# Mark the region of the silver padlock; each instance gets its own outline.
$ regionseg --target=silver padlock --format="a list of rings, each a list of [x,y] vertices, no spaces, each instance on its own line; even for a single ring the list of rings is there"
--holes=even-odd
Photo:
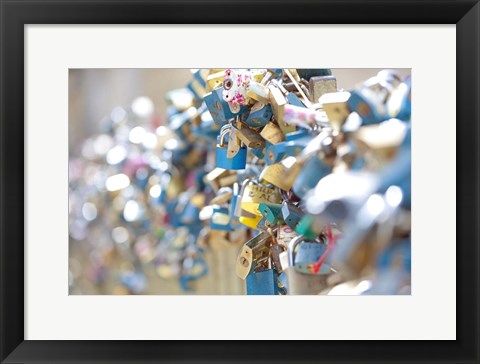
[[[327,287],[327,279],[334,272],[328,265],[323,264],[319,272],[317,273],[310,272],[306,267],[295,267],[295,249],[298,244],[306,240],[306,239],[303,235],[299,235],[291,240],[288,246],[287,253],[288,251],[288,263],[289,267],[286,269],[286,273],[288,282],[288,295],[316,295],[318,294]]]

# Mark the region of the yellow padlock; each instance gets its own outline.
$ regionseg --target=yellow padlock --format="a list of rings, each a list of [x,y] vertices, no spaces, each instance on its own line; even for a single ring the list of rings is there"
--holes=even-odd
[[[260,184],[255,183],[251,181],[245,185],[244,189],[240,203],[241,209],[260,217],[262,216],[261,212],[258,209],[260,203],[281,203],[281,194],[276,189]]]
[[[257,225],[260,220],[261,220],[262,216],[256,216],[252,218],[253,217],[240,216],[239,218],[239,222],[244,225],[250,228],[255,229],[257,228]]]

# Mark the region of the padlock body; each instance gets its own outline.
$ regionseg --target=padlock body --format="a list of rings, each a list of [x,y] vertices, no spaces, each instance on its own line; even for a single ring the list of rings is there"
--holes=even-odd
[[[223,88],[218,88],[213,90],[209,93],[205,95],[204,100],[211,115],[215,123],[220,124],[224,123],[228,120],[246,111],[248,109],[244,106],[241,106],[239,112],[235,113],[230,110],[228,103],[224,100],[222,96]]]
[[[327,279],[330,274],[317,274],[303,273],[298,271],[294,266],[286,269],[288,291],[288,295],[316,295],[318,294],[327,287]]]
[[[348,101],[349,110],[357,112],[360,116],[362,120],[362,125],[369,125],[379,123],[387,119],[388,118],[385,112],[385,106],[377,99],[375,97],[372,92],[366,89],[361,90],[355,90],[351,91],[350,97]]]
[[[272,109],[270,104],[264,104],[262,107],[257,110],[252,110],[246,120],[246,123],[250,126],[256,128],[265,126],[270,120],[272,116]]]
[[[278,289],[278,285],[276,281],[276,272],[272,269],[262,271],[258,272],[251,271],[246,279],[246,291],[247,295],[276,295],[279,293]]]
[[[317,156],[313,156],[307,161],[301,171],[292,187],[295,194],[300,197],[303,198],[309,190],[313,189],[317,184],[320,179],[326,176],[332,172],[332,168],[326,164],[319,158]]]
[[[227,158],[227,148],[221,146],[217,144],[216,153],[216,167],[225,169],[230,170],[240,170],[245,169],[246,165],[247,155],[247,148],[241,148],[236,155],[232,158]]]

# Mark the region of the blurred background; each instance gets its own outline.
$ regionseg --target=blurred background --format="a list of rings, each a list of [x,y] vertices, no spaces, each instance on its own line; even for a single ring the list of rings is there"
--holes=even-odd
[[[124,252],[108,248],[116,245],[118,241],[112,243],[112,235],[101,231],[86,231],[70,220],[69,265],[70,294],[212,294],[244,294],[244,282],[235,275],[235,266],[239,245],[206,250],[205,257],[209,270],[208,274],[192,283],[194,289],[184,292],[176,280],[161,278],[154,265],[144,264],[133,265]],[[89,138],[105,131],[112,118],[112,112],[122,113],[136,102],[138,108],[153,109],[153,123],[157,126],[165,124],[167,112],[166,93],[174,89],[185,87],[192,77],[192,71],[188,69],[70,69],[69,74],[69,152],[71,160],[85,153],[85,141]],[[339,89],[350,89],[369,78],[376,75],[381,69],[332,69]],[[85,217],[101,214],[100,208],[84,204],[82,212]],[[410,73],[410,69],[395,69],[402,78]],[[75,198],[75,184],[70,185],[70,204]],[[70,165],[70,181],[75,174],[76,163]],[[137,276],[124,273],[140,270],[143,274]],[[111,207],[103,205],[103,213]],[[125,232],[118,230],[117,237]]]

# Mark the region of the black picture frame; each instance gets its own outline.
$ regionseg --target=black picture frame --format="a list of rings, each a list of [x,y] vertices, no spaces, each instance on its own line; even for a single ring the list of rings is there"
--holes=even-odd
[[[0,249],[1,254],[0,329],[0,359],[2,363],[64,362],[75,363],[106,362],[112,363],[143,362],[329,362],[355,363],[359,362],[404,363],[479,363],[479,248],[479,130],[480,6],[478,1],[413,0],[407,1],[370,0],[364,1],[345,0],[295,1],[213,1],[100,0],[96,1],[80,0],[75,1],[61,0],[38,1],[32,0],[0,0],[1,32],[0,165]],[[456,24],[456,38],[457,116],[456,120],[457,218],[456,224],[457,310],[457,340],[453,341],[170,341],[24,341],[24,180],[29,177],[24,172],[24,25],[29,24],[190,24],[248,23],[255,24],[272,22],[279,24],[295,23],[306,24]]]

